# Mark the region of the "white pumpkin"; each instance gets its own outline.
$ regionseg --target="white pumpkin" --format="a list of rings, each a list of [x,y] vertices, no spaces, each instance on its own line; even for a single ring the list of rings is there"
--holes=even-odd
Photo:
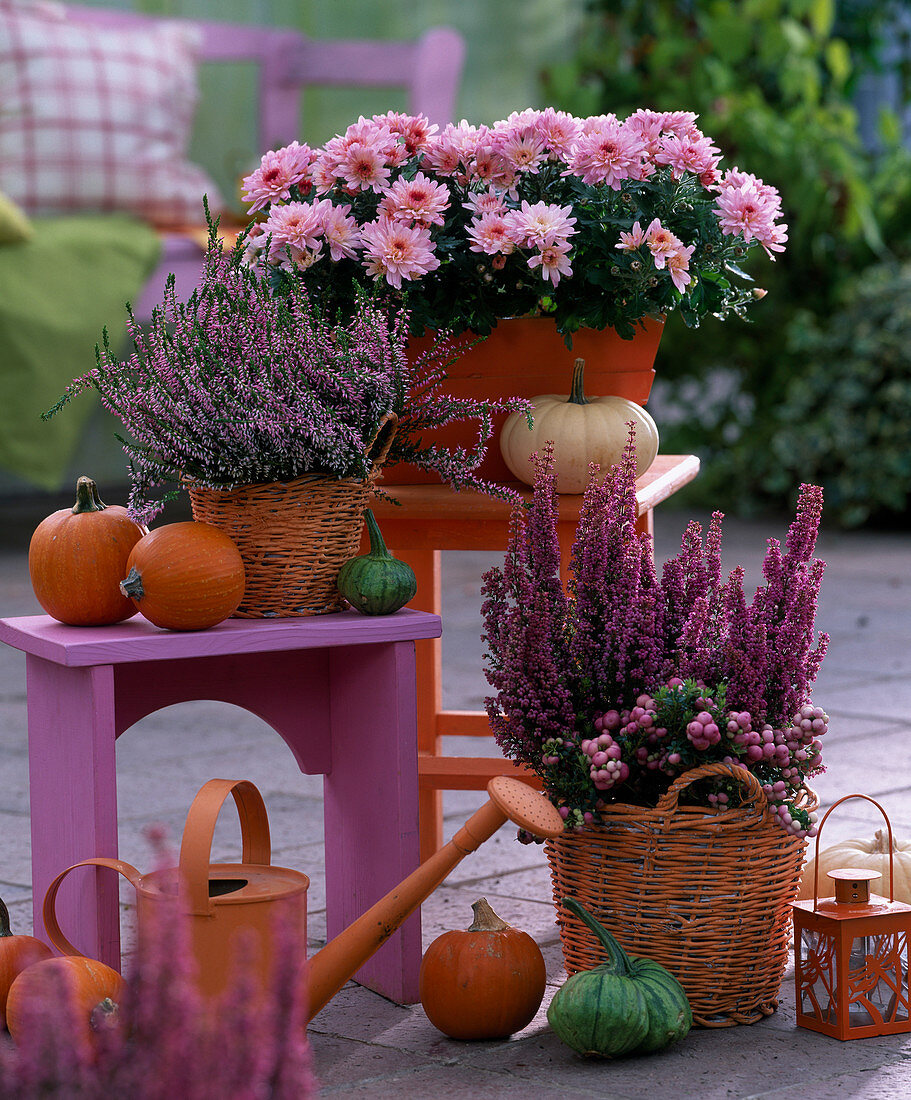
[[[557,493],[582,493],[589,483],[589,463],[598,463],[603,474],[621,460],[628,440],[630,420],[634,423],[637,478],[648,469],[658,453],[658,429],[652,417],[639,405],[622,397],[610,396],[586,398],[583,389],[584,359],[575,360],[571,393],[539,395],[533,398],[533,427],[529,429],[525,413],[513,412],[506,420],[500,435],[500,449],[507,466],[517,479],[527,485],[534,484],[534,467],[531,456],[541,450],[546,441],[553,441],[555,484]]]
[[[866,839],[851,839],[843,841],[823,850],[819,856],[819,898],[834,896],[834,882],[827,877],[828,872],[842,868],[854,868],[876,871],[881,875],[881,879],[870,883],[872,893],[888,897],[889,882],[888,836],[885,829],[877,829],[874,837]],[[893,835],[894,899],[911,905],[911,843],[898,842]],[[797,899],[812,899],[814,891],[814,871],[816,860],[811,858],[804,866]]]

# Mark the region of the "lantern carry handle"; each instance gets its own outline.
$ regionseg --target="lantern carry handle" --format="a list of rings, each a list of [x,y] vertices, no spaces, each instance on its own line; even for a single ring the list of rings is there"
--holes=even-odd
[[[834,809],[842,803],[853,798],[863,799],[873,804],[881,813],[885,820],[888,832],[889,876],[889,899],[890,903],[894,901],[893,879],[893,836],[890,821],[883,807],[871,797],[861,794],[849,794],[837,800],[828,810],[820,823],[816,836],[816,845],[814,863],[814,900],[813,911],[817,911],[818,903],[819,851],[820,836],[825,822]]]

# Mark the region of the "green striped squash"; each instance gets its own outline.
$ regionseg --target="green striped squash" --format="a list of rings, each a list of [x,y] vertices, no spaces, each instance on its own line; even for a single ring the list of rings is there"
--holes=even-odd
[[[628,955],[610,933],[574,898],[565,898],[562,905],[585,923],[595,934],[605,948],[609,960],[591,970],[581,971],[569,977],[551,1001],[547,1014],[548,1022],[559,1038],[573,1049],[587,1056],[612,1058],[627,1054],[645,1054],[657,1051],[684,1037],[692,1027],[692,1013],[683,988],[672,974],[655,961]]]
[[[415,596],[417,587],[415,574],[409,565],[396,559],[387,549],[372,510],[368,508],[364,513],[370,540],[370,553],[350,559],[341,567],[336,583],[340,593],[354,609],[365,614],[380,615],[391,614],[403,607]]]

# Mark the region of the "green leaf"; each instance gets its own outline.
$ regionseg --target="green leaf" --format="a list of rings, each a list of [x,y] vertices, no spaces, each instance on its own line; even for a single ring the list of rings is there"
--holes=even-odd
[[[853,67],[850,52],[846,43],[840,39],[833,39],[826,43],[824,50],[826,65],[834,81],[839,87],[844,85],[850,77]]]

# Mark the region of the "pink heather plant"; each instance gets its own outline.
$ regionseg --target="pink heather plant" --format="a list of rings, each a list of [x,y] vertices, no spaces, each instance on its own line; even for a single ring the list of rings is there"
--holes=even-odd
[[[656,575],[649,536],[636,532],[635,461],[632,435],[623,459],[603,480],[592,478],[584,498],[570,562],[568,593],[560,586],[552,444],[536,458],[536,480],[531,507],[515,509],[505,564],[484,574],[483,607],[488,681],[496,694],[486,701],[491,726],[506,755],[532,767],[571,828],[581,828],[614,800],[652,806],[678,775],[702,763],[724,761],[755,773],[783,827],[793,835],[815,835],[815,817],[798,804],[805,781],[823,770],[820,739],[827,729],[828,717],[811,702],[811,690],[827,648],[828,636],[815,634],[814,622],[824,563],[813,557],[822,507],[821,489],[804,485],[784,549],[770,538],[763,568],[764,582],[747,603],[741,566],[721,578],[722,514],[715,513],[705,537],[698,523],[688,525],[679,553]],[[736,782],[703,780],[686,794],[722,806],[740,797]]]
[[[743,259],[761,249],[773,260],[788,238],[777,191],[746,171],[720,168],[721,152],[697,127],[695,113],[639,110],[623,120],[611,114],[583,119],[549,108],[517,112],[491,126],[463,122],[440,129],[422,117],[392,113],[363,118],[317,150],[298,143],[264,154],[261,166],[245,178],[245,197],[255,218],[247,242],[247,261],[272,265],[274,284],[285,291],[299,280],[320,300],[349,311],[359,290],[374,284],[393,307],[407,299],[412,333],[429,329],[487,334],[500,318],[537,314],[552,315],[560,332],[569,335],[580,327],[614,327],[627,339],[643,317],[679,309],[687,324],[696,325],[706,315],[740,314],[763,295],[744,285]]]
[[[145,928],[122,1004],[111,1014],[98,1009],[93,1015],[94,1040],[90,1047],[81,1042],[82,1030],[74,1025],[73,1008],[63,995],[37,1005],[18,1048],[10,1041],[0,1042],[0,1096],[20,1100],[106,1100],[111,1097],[128,1097],[132,1100],[211,1100],[217,1096],[265,1100],[310,1100],[318,1095],[306,1034],[306,995],[304,965],[297,936],[285,924],[276,924],[276,956],[279,960],[264,997],[254,996],[247,945],[239,944],[233,981],[215,1008],[205,1002],[194,983],[188,931],[175,903],[172,912],[163,912]]]
[[[504,491],[474,477],[493,430],[493,412],[528,408],[527,401],[454,399],[441,392],[454,351],[444,335],[429,352],[412,361],[406,356],[408,316],[401,308],[390,316],[368,292],[361,292],[344,322],[334,322],[316,305],[304,284],[295,280],[287,297],[273,294],[269,283],[243,261],[241,246],[226,254],[215,241],[213,229],[203,280],[186,304],[177,300],[172,279],[148,330],[142,330],[130,312],[129,327],[135,352],[123,362],[114,357],[105,336],[95,368],[74,381],[47,418],[85,389],[97,390],[105,407],[124,423],[130,438],[121,440],[131,463],[131,512],[145,523],[155,516],[174,492],[155,500],[159,487],[188,479],[210,487],[288,480],[307,474],[363,480],[372,469],[371,443],[384,416],[393,411],[400,419],[387,462],[404,461],[439,474],[444,481],[502,495]],[[285,263],[314,263],[324,250],[343,259],[351,249],[352,230],[345,206],[313,206],[295,200],[275,209],[286,234]],[[363,236],[373,267],[392,283],[439,262],[428,248],[426,226],[383,218]],[[454,421],[474,419],[479,426],[474,447],[450,449],[423,443],[424,432]],[[270,159],[262,187],[282,185],[283,175]],[[309,164],[311,159],[297,150],[292,163]],[[432,216],[434,201],[429,192],[426,207]]]

